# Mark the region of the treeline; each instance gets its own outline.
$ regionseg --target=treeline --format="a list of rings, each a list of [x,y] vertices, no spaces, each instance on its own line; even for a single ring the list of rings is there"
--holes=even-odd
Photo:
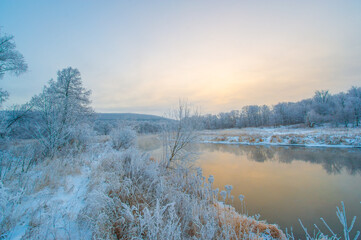
[[[210,114],[199,116],[203,128],[208,129],[239,128],[249,127],[272,126],[299,124],[305,124],[309,127],[313,127],[320,124],[329,123],[336,127],[342,126],[347,127],[356,127],[360,125],[361,109],[361,87],[352,86],[346,93],[342,92],[337,94],[330,94],[328,90],[316,91],[313,97],[309,99],[305,99],[297,102],[282,102],[273,106],[261,105],[251,105],[243,107],[241,110],[234,110],[230,112],[223,112],[216,115]]]
[[[125,127],[129,127],[135,130],[137,133],[142,134],[152,134],[159,133],[162,131],[163,127],[168,120],[150,121],[144,120],[145,121],[127,120],[96,120],[94,125],[94,129],[98,135],[108,135],[113,129],[118,127],[121,126]]]

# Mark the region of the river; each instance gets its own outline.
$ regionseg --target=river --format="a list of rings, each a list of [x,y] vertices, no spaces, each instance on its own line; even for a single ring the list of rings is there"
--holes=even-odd
[[[322,216],[335,232],[341,233],[342,229],[336,215],[336,206],[340,206],[341,200],[345,203],[349,224],[353,216],[358,216],[353,232],[361,229],[361,149],[317,148],[234,145],[212,144],[199,144],[199,150],[200,154],[196,164],[202,168],[204,176],[214,175],[214,187],[224,191],[224,185],[232,185],[234,198],[233,206],[239,211],[243,211],[238,197],[240,193],[245,196],[246,209],[249,215],[261,214],[260,219],[265,219],[270,223],[276,223],[284,230],[293,226],[293,232],[298,237],[305,236],[298,220],[299,218],[312,235],[315,223],[325,233],[329,234],[320,219]]]

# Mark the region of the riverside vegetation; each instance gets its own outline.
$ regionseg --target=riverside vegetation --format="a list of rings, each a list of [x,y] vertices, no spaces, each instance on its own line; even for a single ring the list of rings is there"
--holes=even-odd
[[[90,104],[90,91],[83,87],[80,72],[75,68],[69,67],[58,71],[56,80],[49,81],[40,94],[35,96],[26,104],[1,111],[0,184],[0,239],[293,239],[292,233],[282,231],[275,225],[258,220],[257,216],[251,216],[237,212],[230,205],[234,198],[231,193],[232,186],[228,185],[223,191],[212,188],[213,178],[203,176],[201,170],[191,167],[188,162],[192,157],[187,147],[195,138],[194,134],[197,123],[186,104],[182,103],[172,114],[175,121],[168,121],[162,126],[161,135],[163,146],[163,156],[156,160],[136,147],[136,133],[130,128],[118,124],[106,137],[98,135],[94,130],[94,112]],[[1,69],[0,76],[8,72],[19,74],[27,70],[21,54],[16,51],[13,37],[1,36],[1,66],[11,65],[12,67]],[[337,214],[345,227],[344,238],[349,239],[352,226],[347,225],[345,210],[338,210]],[[332,232],[327,235],[319,232],[314,236],[306,235],[307,239],[336,239],[340,237]],[[1,105],[8,99],[8,93],[1,89],[0,93]],[[239,200],[243,202],[243,196],[239,196]]]

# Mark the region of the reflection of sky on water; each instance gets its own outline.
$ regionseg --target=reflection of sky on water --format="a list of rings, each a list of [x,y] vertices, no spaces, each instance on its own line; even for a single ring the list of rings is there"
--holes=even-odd
[[[201,146],[201,150],[211,151],[218,151],[231,153],[237,155],[246,155],[251,160],[259,162],[272,161],[277,161],[285,163],[290,163],[294,161],[302,161],[319,164],[330,174],[340,174],[343,168],[350,174],[361,174],[361,149],[355,148],[332,148],[300,147],[291,147],[269,146],[247,146],[216,144],[205,144]]]
[[[311,148],[293,147],[255,146],[211,144],[201,144],[199,147],[201,152],[199,160],[195,163],[203,168],[203,172],[206,177],[211,174],[215,179],[214,186],[222,190],[226,184],[231,184],[234,188],[232,192],[236,200],[239,194],[245,195],[249,214],[261,213],[261,219],[266,219],[271,223],[278,223],[283,228],[293,226],[297,235],[302,233],[298,221],[299,217],[308,229],[313,229],[314,222],[322,229],[319,218],[323,217],[337,231],[341,231],[335,212],[341,201],[345,202],[347,212],[350,218],[354,215],[358,216],[354,229],[361,229],[361,149]],[[233,204],[239,211],[241,207],[238,200]]]

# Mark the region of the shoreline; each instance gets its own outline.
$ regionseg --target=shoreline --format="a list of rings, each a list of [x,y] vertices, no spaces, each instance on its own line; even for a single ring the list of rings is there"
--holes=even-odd
[[[203,143],[223,144],[242,145],[250,145],[255,146],[259,145],[266,146],[284,146],[307,147],[334,148],[361,148],[361,128],[355,128],[351,129],[347,128],[295,128],[291,126],[284,127],[270,128],[251,128],[231,129],[209,130],[203,130],[198,132],[199,138],[198,142]]]
[[[238,142],[218,141],[200,141],[197,143],[208,144],[215,144],[234,145],[240,145],[259,146],[272,146],[291,147],[296,147],[315,148],[344,148],[361,149],[361,146],[343,145],[321,145],[323,144],[317,145],[297,144],[292,144],[272,143],[256,143]]]

